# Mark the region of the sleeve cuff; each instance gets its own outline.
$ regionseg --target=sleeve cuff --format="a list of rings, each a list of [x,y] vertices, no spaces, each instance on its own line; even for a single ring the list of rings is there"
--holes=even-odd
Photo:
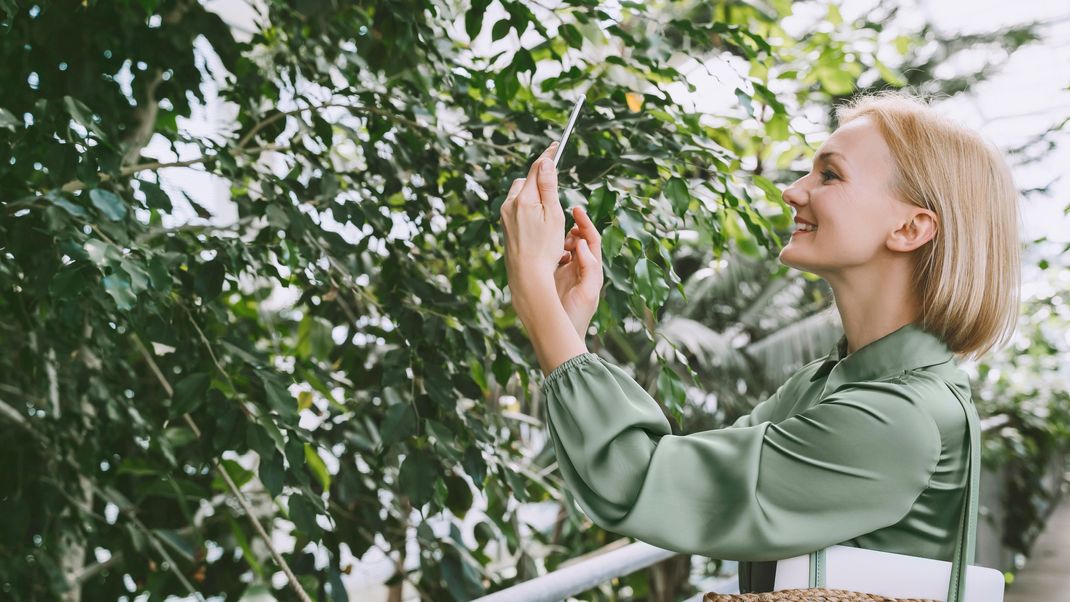
[[[586,352],[568,359],[553,370],[546,377],[541,387],[544,390],[556,381],[563,377],[566,372],[575,367],[597,360],[599,356],[592,352]]]

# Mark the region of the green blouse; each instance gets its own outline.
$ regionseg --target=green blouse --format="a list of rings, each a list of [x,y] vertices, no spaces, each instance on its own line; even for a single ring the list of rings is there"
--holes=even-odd
[[[545,401],[545,419],[565,483],[587,515],[602,528],[670,550],[739,561],[740,593],[772,591],[775,561],[838,544],[951,561],[967,482],[966,419],[950,387],[957,387],[971,400],[968,374],[959,369],[944,341],[915,324],[908,324],[848,355],[846,336],[841,337],[828,355],[804,365],[769,397],[728,427],[677,436],[656,401],[621,368],[590,352],[570,358],[548,374],[540,388]]]

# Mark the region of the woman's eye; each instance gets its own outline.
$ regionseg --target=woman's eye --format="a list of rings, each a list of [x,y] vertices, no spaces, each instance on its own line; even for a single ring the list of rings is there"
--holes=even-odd
[[[823,176],[823,182],[825,179],[832,178],[837,178],[838,176],[832,172],[827,170],[821,172],[822,178]]]

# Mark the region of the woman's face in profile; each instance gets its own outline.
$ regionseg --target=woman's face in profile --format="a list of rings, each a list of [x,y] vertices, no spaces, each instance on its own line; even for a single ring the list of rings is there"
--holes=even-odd
[[[892,197],[891,185],[894,168],[894,160],[875,123],[870,118],[862,117],[849,122],[836,130],[816,153],[812,170],[789,186],[783,193],[783,199],[795,209],[795,217],[817,225],[817,230],[806,232],[796,228],[788,243],[778,257],[783,264],[824,277],[868,264],[883,251],[887,237],[897,228],[903,203]]]

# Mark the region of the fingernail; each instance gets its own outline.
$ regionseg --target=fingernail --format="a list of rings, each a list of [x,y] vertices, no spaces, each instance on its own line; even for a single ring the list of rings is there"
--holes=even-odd
[[[544,173],[550,173],[553,168],[553,162],[548,159],[544,159],[542,164],[539,169]]]

